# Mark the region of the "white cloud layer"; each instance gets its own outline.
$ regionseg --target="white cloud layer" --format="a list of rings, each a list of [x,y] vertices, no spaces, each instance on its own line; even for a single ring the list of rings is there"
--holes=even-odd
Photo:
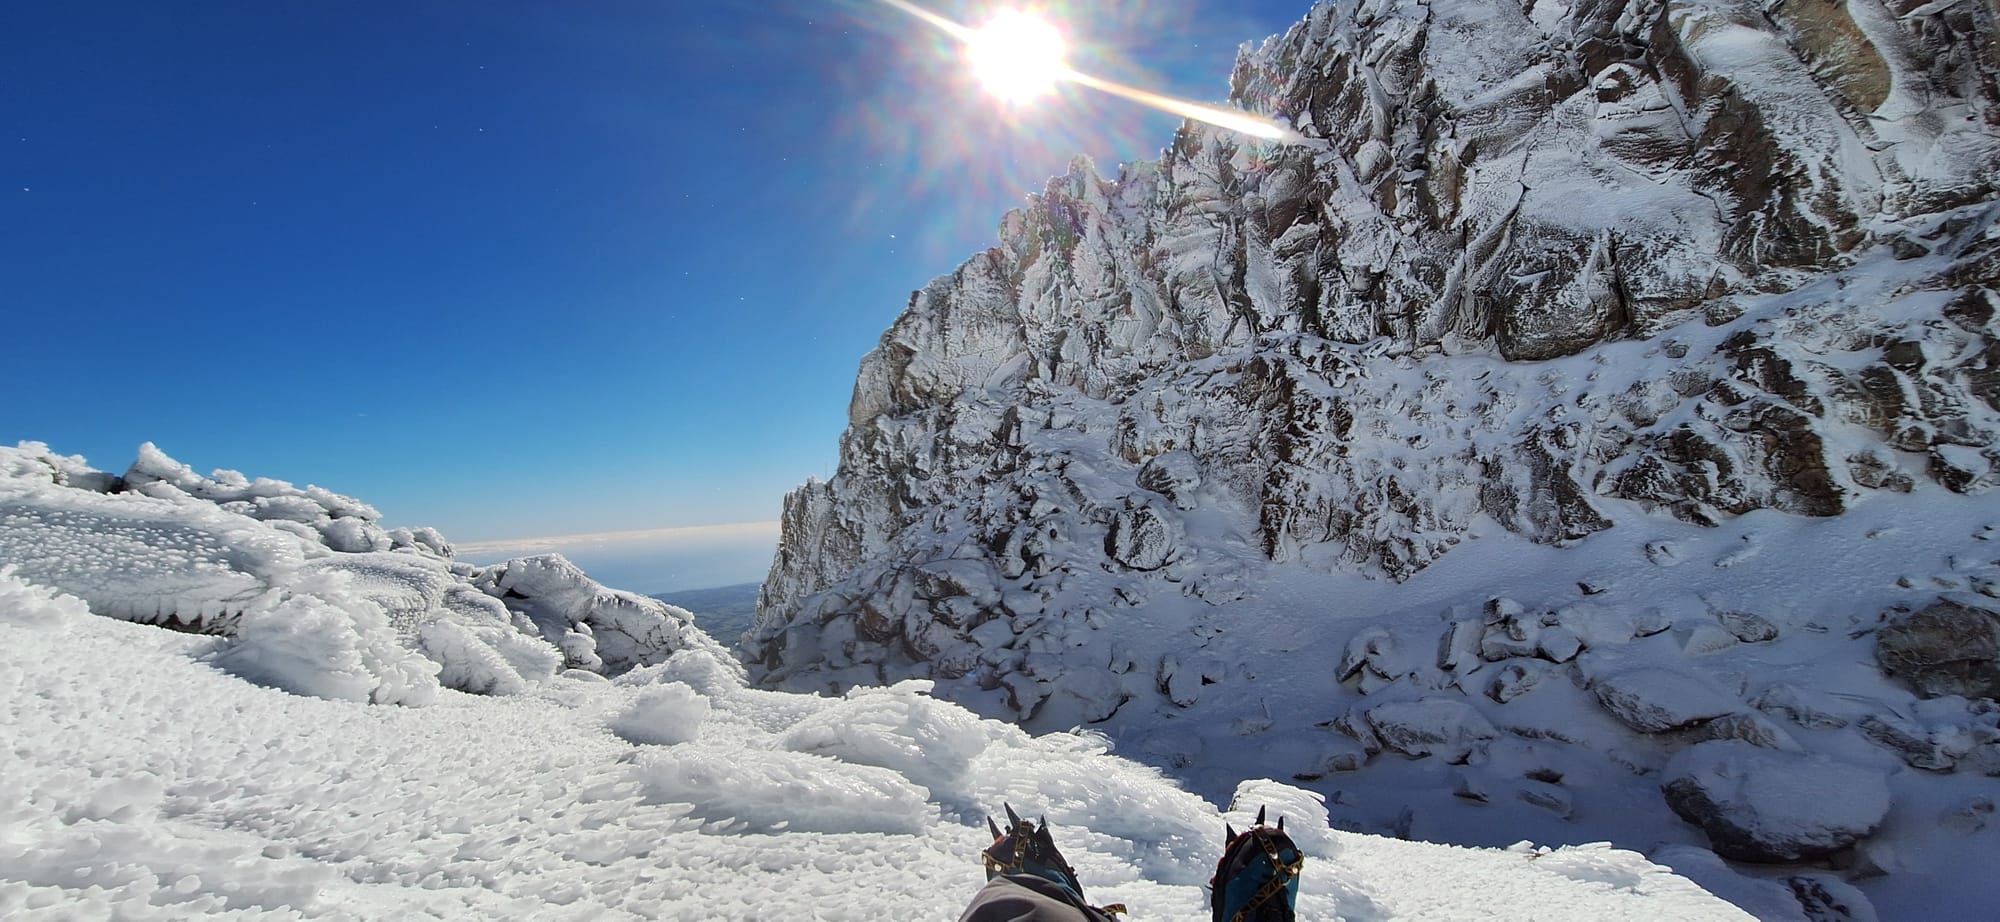
[[[563,554],[598,581],[612,587],[650,594],[763,581],[780,535],[778,521],[530,538],[456,544],[457,557],[482,566],[516,557],[554,552]]]

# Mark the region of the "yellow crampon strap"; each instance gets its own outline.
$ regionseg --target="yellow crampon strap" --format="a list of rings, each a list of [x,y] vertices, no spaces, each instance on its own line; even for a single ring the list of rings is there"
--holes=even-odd
[[[1238,912],[1231,917],[1231,922],[1244,922],[1255,909],[1284,890],[1290,879],[1298,876],[1303,868],[1303,853],[1290,863],[1284,862],[1267,836],[1258,835],[1258,842],[1262,846],[1273,870],[1272,877],[1261,886]]]

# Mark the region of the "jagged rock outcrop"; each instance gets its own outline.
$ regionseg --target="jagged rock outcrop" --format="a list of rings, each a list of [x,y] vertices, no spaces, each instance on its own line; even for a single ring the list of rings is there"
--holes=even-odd
[[[769,680],[816,687],[916,675],[981,675],[988,687],[1023,669],[1031,639],[1070,629],[1077,612],[1012,610],[913,590],[901,571],[946,559],[990,562],[998,590],[1068,598],[1078,586],[1137,599],[1164,579],[1216,603],[1244,590],[1221,544],[1248,546],[1270,561],[1409,577],[1453,549],[1482,516],[1543,544],[1568,545],[1611,527],[1613,499],[1703,525],[1762,509],[1830,517],[1871,491],[1906,491],[1921,480],[1973,495],[2000,481],[2000,241],[1993,204],[2000,163],[2000,71],[1992,4],[1754,4],[1729,0],[1539,3],[1377,1],[1319,5],[1304,22],[1239,59],[1233,100],[1296,127],[1297,139],[1265,143],[1190,123],[1156,163],[1134,163],[1105,178],[1083,161],[1003,222],[999,244],[922,289],[861,365],[835,479],[810,482],[787,499],[782,540],[748,646]],[[1696,641],[1717,649],[1755,626],[1736,625]]]
[[[746,648],[760,682],[812,690],[925,676],[954,698],[1049,729],[1092,721],[1145,757],[1202,784],[1204,768],[1316,779],[1337,771],[1351,811],[1405,803],[1367,821],[1396,834],[1452,835],[1408,777],[1441,790],[1450,810],[1493,811],[1466,830],[1560,819],[1574,836],[1654,840],[1666,828],[1739,857],[1785,861],[1873,843],[1883,812],[1919,810],[1880,791],[1878,773],[1981,775],[2000,762],[2000,710],[1985,698],[1917,698],[1866,664],[1885,608],[1921,609],[1944,592],[2000,596],[1990,499],[2000,471],[2000,6],[1885,2],[1360,0],[1319,4],[1303,22],[1238,59],[1233,101],[1296,128],[1297,138],[1268,143],[1188,124],[1159,159],[1103,175],[1081,160],[1002,224],[998,244],[920,290],[860,366],[836,476],[788,496],[781,542]],[[1791,766],[1857,787],[1866,811],[1827,816],[1773,794]],[[1881,827],[1947,849],[1920,820]]]

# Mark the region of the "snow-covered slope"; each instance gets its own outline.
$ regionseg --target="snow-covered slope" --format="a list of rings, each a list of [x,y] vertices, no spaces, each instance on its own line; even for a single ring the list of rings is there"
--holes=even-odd
[[[1226,818],[1243,824],[1142,766],[1109,756],[1092,736],[1036,737],[929,697],[919,681],[830,699],[747,688],[739,665],[700,645],[608,681],[580,670],[538,680],[521,695],[478,696],[447,690],[422,710],[286,694],[212,668],[231,641],[93,616],[82,601],[0,571],[0,770],[0,915],[11,920],[250,918],[320,919],[950,919],[981,883],[982,812],[1004,802],[1047,814],[1093,899],[1125,901],[1151,919],[1207,919],[1204,883]],[[1305,919],[1744,919],[1741,911],[1633,853],[1602,847],[1473,851],[1333,832],[1318,797],[1283,784],[1250,781],[1238,791],[1241,806],[1279,811],[1308,856],[1300,907]]]
[[[929,677],[945,697],[1040,728],[1089,723],[1206,791],[1247,769],[1293,776],[1336,798],[1336,820],[1450,841],[1498,842],[1515,830],[1640,847],[1708,846],[1737,859],[1834,862],[1898,916],[1999,898],[1987,876],[1915,857],[1990,849],[2000,637],[1992,489],[2000,480],[2000,54],[1994,4],[1365,0],[1320,4],[1303,23],[1242,57],[1233,80],[1237,103],[1290,121],[1304,140],[1272,144],[1187,125],[1160,159],[1101,176],[1084,161],[1002,225],[999,244],[922,289],[860,367],[838,475],[794,492],[749,649],[759,683],[814,690]],[[1796,802],[1769,779],[1813,779],[1828,790]]]

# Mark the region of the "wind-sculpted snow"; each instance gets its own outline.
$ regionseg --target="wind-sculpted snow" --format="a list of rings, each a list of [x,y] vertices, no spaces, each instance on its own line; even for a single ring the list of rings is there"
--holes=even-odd
[[[0,451],[0,561],[24,579],[83,599],[97,614],[232,637],[215,663],[240,675],[306,695],[419,706],[435,698],[439,686],[493,694],[521,693],[566,667],[616,674],[693,646],[715,646],[682,609],[601,586],[556,554],[481,568],[452,561],[450,544],[432,529],[383,529],[375,508],[324,489],[221,471],[204,478],[148,444],[123,477],[93,470],[80,458],[58,456],[36,442]]]
[[[0,764],[9,792],[0,805],[0,915],[12,920],[233,918],[238,919],[952,919],[983,882],[984,812],[1005,802],[1046,817],[1094,899],[1123,901],[1150,920],[1208,919],[1204,888],[1227,821],[1241,826],[1260,805],[1281,814],[1306,855],[1300,917],[1355,922],[1408,918],[1739,920],[1746,915],[1637,855],[1600,847],[1546,852],[1454,849],[1334,831],[1318,796],[1271,781],[1246,782],[1227,814],[1138,765],[1106,754],[1101,740],[1065,734],[1039,738],[928,697],[919,682],[836,700],[749,689],[734,664],[693,649],[609,683],[562,675],[511,698],[444,693],[426,710],[294,696],[248,683],[201,663],[229,642],[87,616],[80,602],[0,574],[0,689],[0,724],[9,729]],[[663,706],[695,724],[679,743],[627,743],[610,729]],[[943,740],[953,748],[950,767],[927,764],[922,749]],[[925,785],[943,770],[957,794],[942,800]]]
[[[2000,14],[1991,3],[1366,0],[1318,5],[1302,24],[1240,56],[1231,87],[1238,105],[1291,123],[1304,140],[1274,144],[1188,124],[1158,160],[1104,175],[1082,160],[1001,223],[998,244],[920,290],[859,368],[837,475],[795,490],[746,650],[761,684],[826,692],[923,677],[951,699],[1043,729],[1090,723],[1186,778],[1219,785],[1252,756],[1282,760],[1323,792],[1374,790],[1372,829],[1499,845],[1509,822],[1651,847],[1665,835],[1705,842],[1644,779],[1691,745],[1720,740],[1942,775],[1891,778],[1890,821],[1828,860],[1902,915],[1990,903],[1984,875],[1919,874],[1893,860],[1897,848],[1954,850],[1988,830],[1970,784],[2000,758],[1989,700],[1920,696],[1987,686],[1995,657],[1959,657],[1915,615],[1948,596],[1976,609],[1951,636],[1975,641],[2000,590],[1985,512],[2000,472]],[[1877,654],[1873,631],[1921,627],[1920,649]],[[1833,890],[1800,876],[1801,902]],[[1409,760],[1442,766],[1397,782]]]
[[[80,490],[18,491],[0,488],[0,561],[13,562],[24,577],[61,588],[92,603],[103,614],[144,622],[176,621],[197,628],[233,618],[269,585],[255,574],[291,572],[303,563],[304,553],[296,539],[211,507],[206,509],[140,496],[107,496]]]

